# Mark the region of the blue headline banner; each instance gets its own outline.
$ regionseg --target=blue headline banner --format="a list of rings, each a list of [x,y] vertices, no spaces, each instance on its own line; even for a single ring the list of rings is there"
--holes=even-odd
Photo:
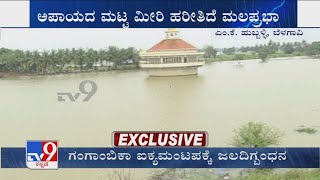
[[[33,28],[171,28],[266,28],[297,28],[297,0],[248,0],[244,1],[240,0],[180,0],[81,0],[30,0],[30,27]]]
[[[58,153],[58,167],[61,168],[319,168],[319,148],[59,148]],[[26,168],[26,148],[1,148],[1,168]]]

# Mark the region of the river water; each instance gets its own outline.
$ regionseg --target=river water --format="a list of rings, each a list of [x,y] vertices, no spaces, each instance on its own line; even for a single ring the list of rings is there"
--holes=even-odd
[[[148,77],[146,72],[141,70],[133,71],[118,71],[27,77],[16,77],[0,79],[0,146],[5,147],[24,147],[26,139],[59,139],[59,146],[94,147],[102,147],[111,146],[111,133],[116,130],[152,131],[165,130],[203,130],[209,132],[209,146],[214,147],[229,146],[228,142],[233,134],[233,129],[249,121],[258,121],[265,122],[282,130],[285,134],[280,146],[303,147],[320,147],[320,133],[312,135],[298,133],[293,130],[302,125],[320,130],[320,60],[295,58],[288,60],[271,60],[266,63],[262,63],[258,60],[241,61],[240,65],[234,61],[209,64],[199,69],[199,76],[167,77]],[[59,178],[84,180],[95,179],[111,179],[108,175],[113,170],[101,169],[64,169],[57,171],[32,171],[25,169],[0,169],[0,179],[50,179],[54,180]],[[77,102],[57,102],[57,92],[78,92],[79,83],[84,80],[92,80],[97,84],[98,89],[95,95],[87,102],[82,102],[83,96],[80,96]],[[150,170],[136,170],[134,172],[135,179],[143,179],[148,176]]]

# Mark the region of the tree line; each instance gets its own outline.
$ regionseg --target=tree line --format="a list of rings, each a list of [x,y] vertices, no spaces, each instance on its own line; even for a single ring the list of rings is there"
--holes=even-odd
[[[15,50],[4,48],[0,48],[0,72],[32,73],[35,74],[46,74],[61,73],[65,71],[66,67],[68,67],[72,64],[75,69],[84,70],[92,69],[97,68],[93,65],[105,61],[112,62],[112,65],[115,67],[125,64],[129,60],[136,64],[139,59],[139,54],[137,50],[133,47],[125,48],[119,48],[114,46],[110,46],[105,49],[95,50],[91,48],[87,49],[82,48],[62,49],[39,52],[40,51],[19,50]]]
[[[78,70],[90,70],[98,67],[94,65],[103,61],[112,62],[112,68],[117,70],[117,67],[123,66],[129,59],[135,66],[133,67],[138,67],[139,55],[138,50],[132,47],[126,48],[119,48],[115,46],[109,46],[108,48],[97,50],[91,48],[87,49],[79,48],[51,50],[52,51],[35,51],[0,48],[0,72],[28,73],[37,74],[49,74],[60,73],[71,70],[67,67],[72,67],[71,71]],[[273,57],[296,56],[320,56],[320,41],[309,43],[305,41],[299,42],[284,42],[284,43],[269,41],[270,43],[252,46],[245,46],[238,48],[234,47],[230,48],[223,48],[222,55],[218,55],[218,50],[211,46],[206,46],[200,50],[205,53],[203,58],[218,60],[238,60],[259,58],[264,61],[268,58]]]
[[[251,55],[249,58],[259,58],[265,60],[270,57],[296,56],[320,56],[320,42],[318,41],[308,43],[304,40],[301,42],[284,42],[282,43],[278,42],[270,41],[266,44],[262,44],[253,46],[245,46],[237,48],[235,47],[228,48],[224,48],[221,53],[225,55],[232,55],[233,60],[242,60],[248,58],[248,54]],[[212,46],[207,46],[202,49],[202,51],[205,52],[204,58],[219,58],[217,54],[219,52]],[[226,59],[229,60],[231,59]]]

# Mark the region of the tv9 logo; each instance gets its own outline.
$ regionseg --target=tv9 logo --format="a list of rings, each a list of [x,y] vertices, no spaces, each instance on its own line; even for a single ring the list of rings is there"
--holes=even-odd
[[[81,94],[87,95],[86,96],[83,100],[83,102],[86,102],[90,100],[93,95],[97,92],[97,84],[94,82],[90,80],[84,80],[86,81],[82,81],[79,85],[79,90],[80,92],[73,93],[69,92],[59,92],[57,93],[58,101],[60,102],[64,102],[68,99],[72,102],[76,102]],[[90,91],[87,91],[85,87],[88,83],[91,87]]]
[[[26,166],[30,169],[58,169],[58,141],[27,141],[26,144]]]

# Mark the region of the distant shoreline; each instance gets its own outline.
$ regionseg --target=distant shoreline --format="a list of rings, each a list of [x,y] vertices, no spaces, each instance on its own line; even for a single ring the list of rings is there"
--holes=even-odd
[[[286,60],[303,59],[301,58],[308,59],[320,59],[319,57],[308,56],[302,55],[304,56],[290,56],[278,57],[274,57],[268,58],[267,62],[269,60]],[[242,59],[226,59],[224,60],[220,59],[216,59],[218,58],[214,59],[213,58],[211,59],[204,60],[208,63],[217,62],[226,62],[230,61],[231,62],[236,61],[240,61],[257,60],[262,60],[258,58]]]
[[[102,72],[121,71],[125,71],[141,69],[139,67],[128,65],[124,65],[126,66],[121,66],[109,68],[107,67],[98,69],[94,69],[76,70],[71,70],[62,72],[52,73],[41,74],[33,73],[12,72],[0,72],[0,79],[2,78],[13,77],[32,76],[42,76],[55,75],[72,74],[76,74],[92,72]]]
[[[97,69],[77,70],[72,70],[63,72],[55,73],[39,74],[33,73],[29,73],[9,72],[0,72],[0,79],[2,78],[13,77],[32,76],[41,76],[54,75],[73,74],[85,73],[92,72],[105,72],[118,71],[122,71],[137,70],[141,68],[137,67],[130,66],[124,65],[126,66],[121,66],[118,68],[107,68]],[[287,56],[289,57],[280,57],[270,58],[267,60],[290,60],[309,59],[319,59],[314,57],[308,56],[291,56],[293,57]],[[207,65],[217,62],[225,62],[244,61],[261,61],[261,59],[254,58],[256,59],[252,59],[230,60],[207,60]]]

